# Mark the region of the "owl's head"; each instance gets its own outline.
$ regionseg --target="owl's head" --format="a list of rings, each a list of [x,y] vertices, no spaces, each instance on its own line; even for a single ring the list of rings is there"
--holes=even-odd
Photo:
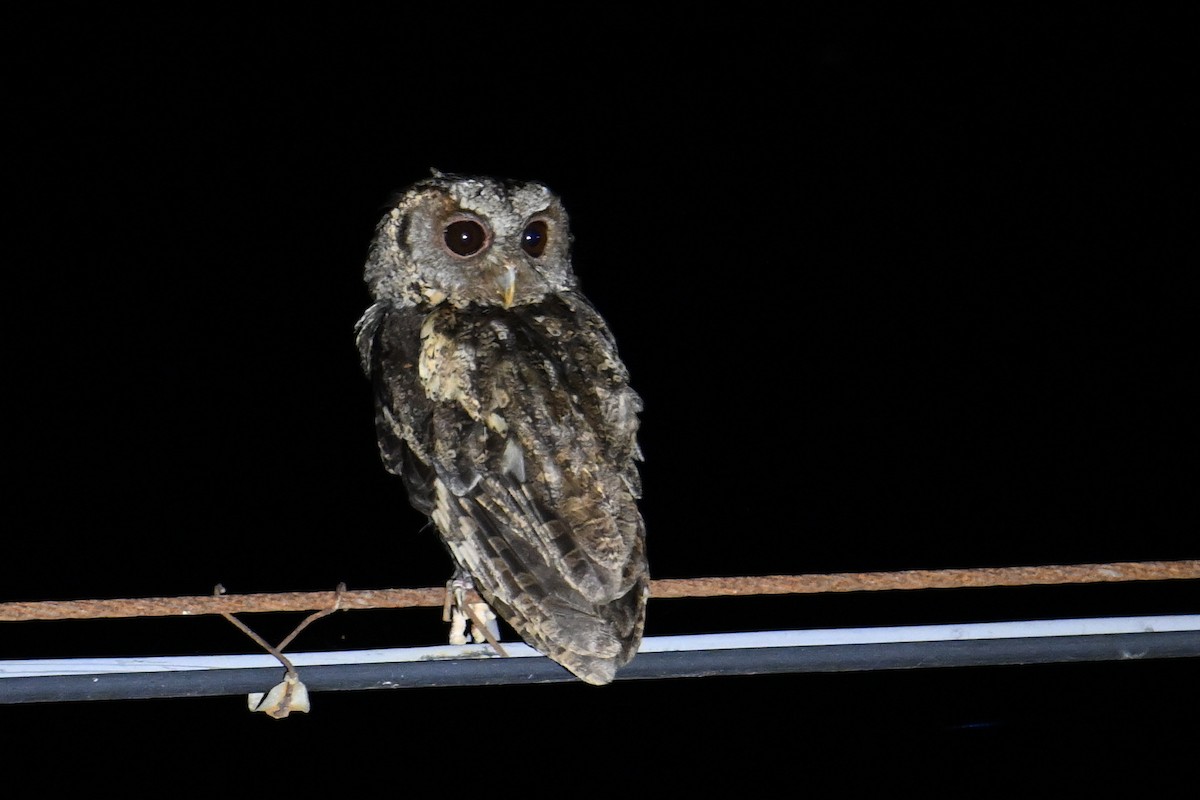
[[[570,237],[567,216],[558,198],[544,185],[437,173],[404,191],[379,224],[365,268],[365,279],[375,300],[403,306],[434,305],[447,302],[461,308],[468,305],[510,307],[537,302],[552,294],[576,288],[569,257]]]

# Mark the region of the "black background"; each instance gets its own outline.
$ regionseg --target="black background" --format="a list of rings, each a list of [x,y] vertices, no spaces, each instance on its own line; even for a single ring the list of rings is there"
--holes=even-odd
[[[1183,290],[1196,256],[1181,247],[1195,225],[1196,60],[1185,22],[1168,18],[888,17],[785,20],[764,11],[641,13],[596,6],[563,20],[550,10],[301,16],[168,12],[9,20],[6,29],[6,288],[3,293],[5,532],[0,599],[26,600],[248,592],[440,585],[450,561],[378,461],[369,388],[358,367],[352,326],[369,301],[360,276],[367,243],[392,193],[436,169],[542,180],[564,197],[575,235],[574,262],[584,290],[610,322],[643,400],[644,500],[653,573],[659,578],[1196,558],[1195,298]],[[280,722],[246,714],[237,698],[3,708],[5,724],[92,749],[112,727],[144,758],[169,738],[178,770],[229,747],[272,759],[336,745],[379,754],[366,773],[404,763],[407,777],[469,769],[446,742],[489,743],[502,776],[530,776],[508,753],[536,731],[538,755],[564,770],[688,749],[690,769],[663,779],[705,781],[709,771],[763,774],[817,743],[848,752],[929,741],[983,753],[999,743],[1180,741],[1195,664],[1155,663],[625,684],[318,695],[312,715]],[[1196,611],[1196,582],[1166,585],[651,603],[649,634]],[[0,629],[3,658],[247,651],[251,644],[223,620],[21,623]],[[444,634],[434,612],[338,613],[305,633],[293,650],[435,643]],[[250,620],[272,639],[296,622],[292,617]],[[96,751],[119,761],[122,744]]]

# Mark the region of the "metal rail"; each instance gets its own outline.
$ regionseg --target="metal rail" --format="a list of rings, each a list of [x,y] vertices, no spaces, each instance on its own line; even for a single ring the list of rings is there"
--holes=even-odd
[[[1200,614],[939,625],[654,637],[645,639],[637,657],[619,673],[618,680],[657,679],[734,675],[875,670],[1200,657]],[[0,661],[0,704],[232,695],[264,691],[281,679],[282,667],[271,655],[261,655]],[[288,654],[309,692],[566,682],[576,680],[561,667],[523,644],[505,644],[509,657],[501,658],[487,645],[444,646],[365,651]]]

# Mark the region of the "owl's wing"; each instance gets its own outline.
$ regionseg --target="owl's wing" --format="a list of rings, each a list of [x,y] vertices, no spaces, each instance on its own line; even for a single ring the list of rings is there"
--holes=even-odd
[[[414,314],[395,311],[389,303],[377,302],[370,307],[356,325],[356,341],[363,370],[371,380],[375,396],[377,441],[384,467],[404,481],[412,505],[426,515],[432,514],[435,474],[427,454],[415,454],[409,443],[417,440],[414,430],[425,430],[432,411],[431,406],[424,398],[415,373],[408,365],[415,364],[419,342],[421,318]]]
[[[451,552],[495,610],[528,642],[589,682],[604,683],[636,652],[643,624],[648,580],[644,549],[644,528],[634,500],[640,491],[635,464],[638,399],[631,389],[605,323],[581,298],[566,297],[512,311],[443,309],[425,317],[395,308],[367,314],[359,336],[373,329],[363,353],[376,383],[381,450],[390,469],[404,476],[415,506],[430,513]]]

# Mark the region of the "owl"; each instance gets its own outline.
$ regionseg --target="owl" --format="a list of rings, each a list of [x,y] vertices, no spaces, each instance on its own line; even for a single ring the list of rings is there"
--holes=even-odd
[[[579,290],[571,264],[568,217],[559,199],[541,184],[436,173],[403,192],[378,225],[363,273],[374,302],[355,327],[362,366],[374,385],[378,444],[385,468],[402,479],[412,505],[431,518],[461,574],[465,573],[491,608],[529,644],[590,684],[605,684],[637,653],[642,634],[649,586],[644,524],[636,503],[641,494],[636,436],[642,402],[631,386],[608,325]]]

